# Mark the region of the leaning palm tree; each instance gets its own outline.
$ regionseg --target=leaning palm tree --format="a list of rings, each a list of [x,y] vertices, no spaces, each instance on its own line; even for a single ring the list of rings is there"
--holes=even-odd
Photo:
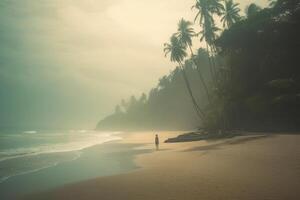
[[[220,29],[213,23],[215,22],[208,20],[210,21],[205,21],[203,25],[202,24],[202,29],[197,35],[201,36],[200,37],[200,42],[205,41],[206,43],[206,48],[209,55],[209,62],[211,67],[210,68],[211,75],[215,84],[216,84],[217,80],[216,79],[216,69],[214,57],[215,50],[214,43],[217,36],[216,33]]]
[[[213,46],[217,36],[216,32],[220,30],[214,23],[210,21],[207,21],[203,24],[202,29],[198,34],[199,36],[200,34],[200,41],[205,41],[209,46]]]
[[[212,79],[215,87],[214,89],[217,90],[220,86],[220,84],[218,78],[218,74],[216,68],[216,63],[215,59],[216,49],[214,44],[217,36],[216,34],[218,30],[219,30],[215,24],[213,16],[216,15],[220,16],[224,13],[225,7],[221,4],[221,0],[196,0],[196,4],[192,7],[197,9],[198,11],[195,20],[199,19],[199,24],[202,28],[202,30],[197,34],[200,35],[200,41],[204,41],[205,39],[206,44],[206,48],[209,56],[208,57]],[[224,116],[222,112],[220,112],[220,118],[224,120]],[[225,129],[225,125],[223,122],[223,129]],[[223,99],[222,95],[219,97]]]
[[[188,21],[187,21],[182,18],[179,22],[178,25],[178,31],[176,34],[176,35],[181,43],[182,43],[182,45],[189,48],[191,54],[191,58],[193,62],[193,63],[196,67],[199,77],[204,88],[209,102],[211,104],[210,96],[209,93],[208,88],[202,75],[199,64],[196,62],[194,54],[192,48],[192,37],[196,36],[195,35],[194,29],[192,27],[192,23]]]
[[[209,60],[210,70],[213,81],[214,82],[216,82],[215,64],[214,57],[209,55],[213,55],[215,50],[214,46],[214,42],[216,38],[216,31],[218,31],[218,29],[215,25],[213,15],[215,14],[219,15],[221,14],[223,9],[223,5],[221,4],[221,0],[196,0],[195,6],[191,7],[197,9],[197,13],[195,17],[195,23],[198,19],[199,23],[199,24],[202,28],[202,30],[197,34],[201,36],[200,41],[206,40],[206,49],[208,53],[209,54],[208,59]]]
[[[192,27],[192,23],[189,21],[187,21],[182,18],[180,21],[179,21],[176,35],[181,43],[186,47],[188,47],[192,55],[193,54],[192,47],[191,49],[192,43],[192,37],[196,36],[195,35],[194,29]]]
[[[206,48],[209,55],[210,68],[210,72],[212,75],[212,79],[215,87],[214,90],[218,92],[221,87],[222,83],[219,81],[221,80],[218,72],[216,68],[216,63],[215,59],[216,49],[214,45],[217,36],[216,33],[220,29],[215,25],[214,21],[212,21],[208,20],[207,22],[206,20],[202,26],[202,30],[198,33],[200,36],[200,41],[205,41],[206,43]],[[220,127],[222,131],[226,129],[224,114],[224,113],[221,109],[218,114],[219,118],[221,121]],[[218,98],[222,101],[225,97],[218,95]]]
[[[173,35],[172,35],[170,39],[170,43],[165,43],[164,45],[164,49],[165,55],[166,57],[169,53],[171,62],[176,62],[178,63],[182,73],[188,92],[190,96],[195,110],[197,115],[200,119],[203,119],[204,117],[204,113],[197,103],[192,91],[191,86],[186,74],[183,63],[184,59],[187,55],[186,50],[185,52],[185,47],[176,36],[175,34]]]
[[[241,18],[239,14],[240,10],[238,6],[239,6],[239,3],[234,3],[233,0],[225,0],[225,5],[222,11],[222,15],[221,22],[223,22],[223,27],[229,28],[230,27],[236,22],[240,20],[240,18]]]

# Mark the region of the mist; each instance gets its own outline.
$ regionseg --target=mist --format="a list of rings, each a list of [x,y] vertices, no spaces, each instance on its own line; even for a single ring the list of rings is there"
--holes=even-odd
[[[27,0],[6,0],[0,2],[0,43],[0,127],[52,128],[94,128],[99,120],[113,111],[114,107],[122,98],[132,95],[139,95],[143,92],[147,92],[156,85],[159,78],[173,69],[174,65],[164,58],[162,50],[162,45],[176,28],[176,24],[180,16],[193,21],[194,15],[190,8],[194,1],[180,1],[172,0],[168,1],[114,0],[97,1],[93,0],[47,0],[43,1]],[[262,6],[267,5],[267,0],[262,1],[253,1]],[[243,9],[250,1],[239,1]]]

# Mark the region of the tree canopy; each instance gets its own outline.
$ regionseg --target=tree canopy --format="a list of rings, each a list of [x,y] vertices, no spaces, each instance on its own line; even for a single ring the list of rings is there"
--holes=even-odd
[[[172,35],[169,42],[164,45],[165,54],[170,54],[170,60],[178,65],[169,75],[164,76],[159,80],[159,84],[149,92],[148,97],[144,94],[138,101],[132,96],[129,101],[121,101],[120,107],[116,107],[116,112],[98,123],[98,128],[109,128],[116,127],[120,129],[133,128],[151,129],[158,128],[172,129],[183,128],[197,128],[201,127],[207,130],[214,131],[221,129],[229,130],[236,129],[259,130],[298,130],[300,126],[300,61],[299,57],[300,39],[300,0],[284,0],[270,1],[270,7],[262,8],[253,3],[246,7],[246,17],[239,17],[240,6],[232,0],[221,1],[217,0],[196,0],[193,9],[197,11],[195,15],[195,22],[202,30],[195,35],[192,23],[182,19],[178,22],[178,32]],[[200,48],[194,53],[191,48],[192,44],[192,37],[197,37],[207,43],[206,49]],[[215,33],[221,29],[215,25],[215,16],[219,16],[225,28],[219,35]],[[203,117],[200,123],[195,117],[195,103],[203,113]],[[194,100],[189,102],[189,94]],[[188,48],[191,52],[190,57],[187,52]],[[188,85],[188,92],[183,84]],[[181,76],[181,71],[187,74]]]

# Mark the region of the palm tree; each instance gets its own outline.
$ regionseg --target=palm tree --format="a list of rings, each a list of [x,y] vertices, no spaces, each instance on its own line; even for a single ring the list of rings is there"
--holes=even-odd
[[[176,35],[181,43],[186,47],[188,47],[192,55],[193,54],[192,47],[191,49],[192,43],[192,37],[196,36],[195,35],[194,29],[190,26],[192,26],[192,23],[188,21],[187,21],[182,18],[180,21],[179,21]]]
[[[209,56],[214,53],[214,45],[213,45],[216,38],[216,31],[220,30],[215,26],[215,25],[213,17],[214,14],[220,15],[221,14],[223,9],[223,5],[221,4],[221,0],[196,0],[196,4],[191,8],[194,8],[198,10],[198,11],[195,17],[195,21],[199,20],[199,24],[202,28],[202,31],[199,32],[198,35],[201,35],[200,41],[206,40],[206,49],[208,53],[209,54],[208,58],[209,62],[211,75],[214,82],[216,83],[216,74],[214,57]]]
[[[248,18],[255,15],[257,13],[261,10],[261,7],[260,7],[254,3],[252,3],[245,8],[245,12],[247,17]]]
[[[187,55],[186,51],[185,53],[185,48],[184,46],[179,40],[176,36],[177,35],[172,35],[170,39],[170,43],[166,43],[164,44],[164,48],[165,56],[167,56],[170,52],[170,58],[171,62],[176,62],[180,64],[181,64],[184,59]]]
[[[192,6],[192,10],[193,8],[197,9],[197,13],[194,19],[194,23],[195,22],[199,19],[199,24],[200,26],[203,25],[204,21],[208,20],[213,21],[213,17],[212,17],[210,8],[209,3],[207,0],[196,0],[196,1],[195,5]]]
[[[170,39],[170,43],[165,43],[164,45],[164,49],[165,55],[166,57],[169,53],[171,62],[176,62],[178,63],[182,73],[187,89],[192,101],[194,107],[198,117],[201,119],[203,119],[204,115],[204,113],[200,107],[198,105],[191,89],[191,87],[184,68],[183,63],[184,58],[188,55],[187,54],[185,50],[185,47],[176,36],[175,34],[173,35],[172,35]]]
[[[211,75],[215,84],[216,84],[217,80],[216,79],[216,66],[214,58],[215,49],[214,44],[214,42],[217,36],[216,37],[216,32],[219,31],[219,28],[217,28],[213,21],[208,20],[207,22],[206,20],[202,26],[202,30],[196,35],[200,35],[200,41],[205,41],[206,43],[206,49],[208,53],[208,58],[210,66],[210,69]]]
[[[238,6],[240,5],[238,3],[234,3],[233,0],[225,0],[223,8],[221,12],[221,22],[223,22],[223,27],[228,28],[229,28],[235,23],[241,19],[240,15],[239,14],[240,10]],[[226,121],[224,108],[220,113],[220,118],[222,122],[223,129],[226,129]],[[225,104],[226,102],[224,94],[220,93],[221,87],[218,87],[219,99],[220,97]],[[222,83],[220,83],[219,86],[222,86]],[[225,109],[225,105],[224,103],[224,107]]]
[[[190,26],[192,26],[192,23],[188,21],[187,21],[182,18],[179,22],[178,25],[178,31],[176,34],[183,46],[188,47],[190,51],[192,60],[194,65],[196,66],[199,77],[204,88],[206,92],[207,97],[210,104],[211,104],[210,96],[209,93],[208,88],[203,77],[201,72],[200,67],[196,61],[195,58],[192,48],[192,37],[196,36],[195,35],[194,29]]]
[[[239,4],[240,3],[234,3],[233,0],[225,0],[225,5],[222,11],[222,15],[221,22],[223,22],[223,27],[227,27],[228,28],[232,26],[233,24],[239,20],[240,20],[240,14],[239,16],[240,9],[238,8]]]
[[[200,39],[200,41],[206,40],[205,41],[209,46],[213,46],[216,38],[217,37],[216,32],[220,30],[214,23],[213,21],[207,20],[209,21],[205,21],[205,22],[202,26],[202,30],[197,34],[201,36]]]
[[[210,70],[213,82],[215,86],[215,90],[219,88],[219,84],[217,76],[216,64],[215,59],[216,48],[215,48],[214,44],[216,37],[216,33],[219,29],[216,27],[213,16],[216,14],[216,15],[221,16],[224,12],[225,8],[224,7],[220,2],[220,0],[197,0],[195,5],[192,7],[197,9],[198,11],[197,16],[196,14],[195,21],[199,18],[199,23],[202,28],[202,30],[197,34],[200,35],[200,41],[201,41],[205,40],[206,44],[206,48],[209,55],[208,60],[209,60]],[[223,122],[224,120],[223,113],[221,111],[220,116]],[[225,123],[223,123],[223,129],[225,129]],[[223,99],[224,98],[220,96],[220,98],[222,98]]]
[[[206,20],[210,20],[211,22],[215,21],[213,19],[213,14],[216,14],[221,15],[221,11],[223,10],[223,6],[220,2],[222,1],[220,0],[196,0],[196,1],[195,5],[192,6],[192,10],[194,8],[198,10],[198,11],[195,17],[194,21],[197,21],[198,17],[199,19],[199,23],[200,25],[204,23]]]

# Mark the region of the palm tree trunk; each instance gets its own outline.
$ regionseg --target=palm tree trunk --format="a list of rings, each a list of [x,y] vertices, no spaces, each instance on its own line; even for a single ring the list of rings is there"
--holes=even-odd
[[[195,110],[198,117],[202,120],[203,120],[205,115],[203,111],[199,106],[197,103],[192,91],[190,84],[188,79],[184,68],[182,63],[180,61],[179,63],[185,84],[187,88],[188,92],[190,96]]]
[[[198,74],[204,88],[206,92],[207,97],[210,105],[211,107],[212,103],[210,97],[209,91],[204,79],[200,70],[200,68],[195,59],[194,58],[194,54],[190,45],[188,45],[191,52],[191,54],[192,60],[197,69]]]
[[[216,48],[212,45],[211,44],[210,49],[212,53],[212,57],[211,61],[212,59],[213,68],[215,75],[216,81],[215,79],[216,88],[220,88],[219,83],[218,81],[220,77],[218,75],[216,68],[216,64],[214,56],[216,53]],[[222,132],[226,130],[227,125],[225,117],[226,117],[225,114],[225,106],[227,105],[225,104],[223,109],[222,110],[220,114],[221,122],[220,127],[222,128]],[[225,99],[223,95],[221,95],[218,97],[222,99],[221,100],[225,103]]]
[[[212,52],[211,56],[210,60],[211,59],[213,74],[214,72],[215,82],[217,83],[218,78],[217,74],[216,65],[214,57],[214,52],[215,54],[214,49],[214,47],[210,45],[209,44],[207,48],[210,48],[210,52]]]
[[[213,68],[212,61],[210,57],[210,52],[209,54],[210,50],[209,52],[209,47],[207,43],[206,41],[206,49],[208,54],[208,58],[210,69],[209,67],[211,75],[213,82],[216,88],[216,79],[215,74]]]

